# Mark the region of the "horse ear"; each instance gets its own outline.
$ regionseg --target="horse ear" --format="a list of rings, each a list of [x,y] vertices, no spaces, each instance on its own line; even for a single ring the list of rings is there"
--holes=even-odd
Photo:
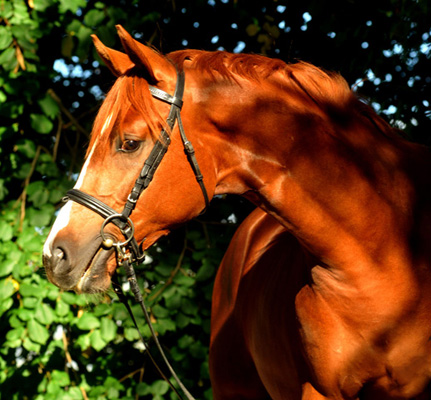
[[[133,68],[133,63],[127,54],[111,49],[105,46],[96,35],[91,35],[94,44],[97,52],[105,64],[110,70],[114,75],[118,77],[124,75],[132,66]]]
[[[146,71],[149,75],[150,80],[156,83],[160,81],[166,80],[165,76],[171,76],[175,74],[175,68],[165,57],[153,49],[135,40],[121,25],[117,25],[116,27],[123,46],[128,56],[136,66]]]

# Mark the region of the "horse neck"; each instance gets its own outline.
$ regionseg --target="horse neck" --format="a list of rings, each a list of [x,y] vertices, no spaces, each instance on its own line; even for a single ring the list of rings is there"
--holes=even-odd
[[[430,215],[429,207],[418,207],[419,192],[431,182],[423,173],[430,167],[427,155],[420,149],[382,131],[378,118],[374,121],[357,112],[336,120],[314,104],[264,93],[262,98],[247,92],[226,97],[217,123],[218,135],[212,137],[210,145],[217,160],[219,179],[216,191],[243,194],[275,217],[289,230],[314,254],[335,268],[361,270],[360,266],[370,268],[411,264],[412,251],[408,235],[421,235],[412,231],[427,229],[412,225],[422,214]]]

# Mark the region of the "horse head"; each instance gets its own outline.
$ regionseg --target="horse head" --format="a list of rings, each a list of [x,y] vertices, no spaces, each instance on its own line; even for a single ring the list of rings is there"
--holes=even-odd
[[[184,151],[184,145],[177,124],[171,128],[170,100],[177,86],[177,69],[171,61],[154,50],[134,40],[122,27],[118,26],[118,31],[125,53],[107,48],[97,37],[93,36],[94,44],[99,55],[117,79],[107,96],[96,118],[84,165],[74,188],[76,192],[84,193],[101,202],[114,211],[121,212],[129,197],[156,143],[163,149],[170,142],[169,149],[155,172],[148,189],[139,194],[131,217],[135,228],[135,239],[147,248],[173,227],[181,224],[199,214],[207,205],[200,189],[214,193],[214,169],[211,158],[202,150],[200,140],[194,138],[194,132],[187,126],[195,148],[199,167],[205,177],[200,188]],[[79,292],[99,292],[107,289],[116,267],[114,250],[102,245],[103,239],[109,236],[115,243],[124,240],[121,231],[113,224],[107,224],[101,234],[102,218],[91,209],[76,202],[69,201],[60,211],[45,244],[43,258],[49,280],[65,290],[73,289]],[[186,103],[183,114],[188,116],[190,108]],[[172,99],[181,105],[181,99]],[[166,136],[159,137],[161,130]]]

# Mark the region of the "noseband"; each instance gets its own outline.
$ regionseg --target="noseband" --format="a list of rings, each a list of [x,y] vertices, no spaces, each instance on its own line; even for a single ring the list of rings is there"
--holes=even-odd
[[[152,326],[151,321],[145,306],[132,264],[142,262],[144,258],[143,252],[134,235],[134,225],[130,217],[142,192],[148,187],[159,165],[167,151],[171,140],[168,132],[164,128],[145,162],[140,174],[135,183],[121,213],[117,212],[109,206],[96,198],[78,189],[72,189],[68,191],[64,201],[73,201],[94,211],[105,219],[101,226],[102,246],[106,249],[115,248],[118,267],[124,266],[130,286],[136,300],[141,306],[157,347],[168,369],[188,399],[193,400],[193,398],[179,379],[169,363],[164,353]],[[184,85],[185,79],[183,71],[177,72],[177,79],[175,91],[173,96],[153,86],[148,86],[153,97],[171,105],[168,117],[166,121],[171,133],[177,120],[178,126],[186,155],[200,187],[205,201],[205,210],[209,204],[209,198],[203,181],[203,177],[196,159],[194,148],[185,135],[180,113],[183,102]],[[120,300],[124,303],[128,310],[151,359],[162,376],[181,399],[179,394],[157,365],[148,350],[148,346],[145,342],[125,297],[119,284],[113,281],[113,287]],[[126,240],[116,242],[104,233],[104,228],[111,223],[118,227],[124,236]],[[113,278],[117,279],[115,272]]]

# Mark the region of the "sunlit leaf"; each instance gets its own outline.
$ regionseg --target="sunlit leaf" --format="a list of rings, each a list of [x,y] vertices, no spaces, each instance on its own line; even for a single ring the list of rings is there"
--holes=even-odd
[[[6,337],[7,340],[12,341],[19,339],[23,339],[25,331],[25,328],[23,327],[19,327],[21,328],[13,329],[7,332]]]
[[[0,240],[5,241],[5,242],[11,240],[13,236],[13,228],[10,224],[3,220],[0,220]]]
[[[14,294],[16,290],[11,279],[2,279],[4,280],[0,280],[0,301],[6,300],[6,299],[10,297]]]
[[[117,326],[111,318],[105,317],[101,319],[101,322],[100,331],[102,339],[106,341],[107,342],[109,342],[115,339],[117,330]]]
[[[63,13],[70,11],[73,13],[77,13],[78,8],[83,7],[83,9],[86,5],[86,1],[84,0],[60,0],[60,12]]]
[[[48,134],[53,128],[53,123],[45,115],[41,114],[31,114],[30,117],[31,123],[31,127],[37,132],[43,134]]]
[[[40,303],[37,307],[35,311],[35,317],[41,324],[45,325],[49,325],[56,319],[53,309],[48,305],[44,303]]]
[[[107,344],[107,341],[103,338],[101,333],[100,330],[95,330],[95,331],[91,333],[90,340],[91,347],[98,351],[102,350]]]
[[[64,371],[54,370],[53,372],[52,370],[51,376],[52,380],[54,380],[59,386],[64,387],[70,385],[70,378],[68,374]]]
[[[82,330],[91,330],[97,328],[99,328],[100,324],[100,322],[95,316],[90,313],[85,313],[78,319],[77,326],[78,328]]]
[[[28,159],[33,159],[36,153],[36,146],[35,142],[29,139],[22,139],[16,142],[16,150],[25,155]]]
[[[70,310],[70,306],[66,303],[60,299],[56,302],[56,306],[55,311],[58,316],[62,317],[68,314],[69,310]]]
[[[56,117],[59,111],[59,106],[57,102],[51,96],[47,94],[45,97],[38,101],[38,103],[42,110],[45,115],[52,119]]]
[[[28,334],[31,340],[42,345],[46,343],[50,335],[49,336],[49,331],[43,326],[33,319],[32,319],[28,321]]]
[[[5,26],[0,26],[0,50],[3,50],[9,47],[12,42],[13,38],[11,33],[9,29]]]

